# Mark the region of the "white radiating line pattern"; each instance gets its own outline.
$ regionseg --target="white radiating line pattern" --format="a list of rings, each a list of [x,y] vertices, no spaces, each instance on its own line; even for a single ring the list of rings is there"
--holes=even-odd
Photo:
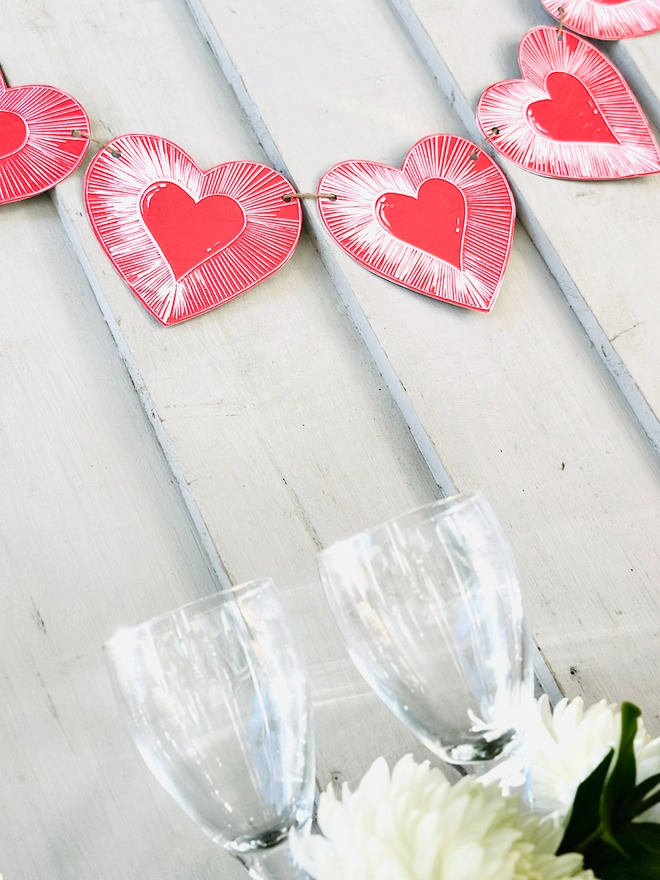
[[[12,113],[22,118],[27,128],[27,139],[20,149],[0,158],[0,204],[21,200],[43,192],[51,188],[73,173],[83,160],[88,144],[87,137],[74,137],[71,132],[78,130],[83,135],[90,135],[90,125],[86,112],[76,100],[65,93],[46,85],[30,85],[7,88],[0,75],[0,111]]]
[[[254,286],[277,271],[293,253],[301,233],[302,212],[298,201],[284,202],[281,195],[292,192],[291,184],[279,173],[261,164],[250,162],[228,162],[204,172],[181,148],[166,139],[150,135],[128,134],[115,139],[107,146],[120,152],[120,158],[113,157],[106,147],[97,154],[87,170],[84,185],[85,205],[94,230],[106,252],[132,291],[162,324],[172,325],[214,308]],[[238,202],[245,214],[245,228],[237,238],[178,280],[145,224],[140,211],[140,199],[145,190],[154,182],[173,182],[182,188],[197,202],[210,195],[226,195]]]
[[[564,24],[574,30],[589,37],[605,40],[617,40],[640,36],[660,30],[660,0],[628,0],[612,5],[594,0],[542,0],[545,8],[559,20],[561,7],[564,11]]]
[[[319,208],[323,222],[331,235],[343,249],[369,270],[414,291],[475,310],[490,311],[499,290],[510,252],[515,222],[515,206],[509,186],[502,172],[486,154],[478,150],[477,161],[470,158],[476,146],[462,138],[445,135],[425,137],[412,148],[401,169],[370,161],[348,161],[336,165],[325,174],[319,185],[319,191],[336,193],[337,201],[319,200]],[[380,223],[376,211],[376,202],[384,193],[396,193],[416,197],[422,184],[433,178],[449,181],[463,193],[466,207],[465,230],[462,248],[462,270],[394,236]]]
[[[496,126],[500,133],[491,138],[492,145],[507,158],[526,169],[545,176],[578,179],[607,179],[633,177],[660,172],[660,154],[648,124],[634,96],[619,73],[602,53],[582,38],[565,32],[560,42],[556,27],[540,27],[529,32],[522,40],[519,52],[519,63],[524,79],[502,82],[488,88],[481,98],[477,110],[477,118],[482,131],[490,135]],[[531,103],[549,98],[546,81],[549,74],[558,71],[568,73],[577,78],[587,89],[619,143],[577,143],[551,140],[538,132],[527,119],[527,108]]]

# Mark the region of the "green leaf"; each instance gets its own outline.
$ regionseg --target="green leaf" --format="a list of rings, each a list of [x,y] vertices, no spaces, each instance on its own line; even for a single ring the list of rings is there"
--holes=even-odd
[[[580,785],[577,790],[569,822],[557,854],[579,851],[596,832],[600,824],[600,810],[601,796],[607,775],[614,753],[613,748],[598,766]]]
[[[660,803],[660,792],[656,793],[656,794],[642,802],[636,814],[636,815],[640,815],[645,812],[652,807]]]
[[[623,855],[611,846],[600,840],[593,842],[585,855],[585,868],[590,868],[600,880],[660,880],[660,825],[653,823],[631,823],[619,833],[618,838],[627,855]]]
[[[650,857],[653,854],[660,871],[660,824],[647,822],[649,823],[633,823],[625,830],[625,834],[631,841],[638,852],[638,855],[645,854]]]
[[[652,776],[637,785],[629,797],[623,802],[622,806],[618,812],[619,822],[626,822],[643,813],[656,803],[660,801],[660,792],[644,801],[644,800],[656,787],[660,786],[660,773]]]
[[[641,714],[640,708],[624,701],[621,708],[621,736],[618,756],[611,774],[604,787],[601,802],[602,839],[623,853],[622,846],[616,836],[618,815],[635,789],[636,777],[636,764],[633,745],[637,729],[637,720]]]

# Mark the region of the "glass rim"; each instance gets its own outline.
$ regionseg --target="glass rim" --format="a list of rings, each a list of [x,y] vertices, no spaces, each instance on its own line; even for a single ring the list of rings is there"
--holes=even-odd
[[[350,544],[362,540],[367,536],[388,529],[394,524],[405,520],[423,511],[435,509],[441,511],[445,508],[454,510],[468,503],[472,503],[477,500],[486,501],[482,491],[478,490],[470,490],[435,500],[404,512],[375,525],[333,543],[316,554],[315,559],[318,563],[322,558],[343,545]]]
[[[129,633],[135,633],[142,629],[147,630],[159,623],[197,605],[201,606],[213,599],[220,597],[227,597],[252,589],[269,585],[277,589],[273,577],[263,577],[249,580],[240,584],[218,590],[214,592],[190,601],[168,611],[162,612],[146,620],[132,626],[122,626],[117,631],[103,646],[104,652],[112,651],[114,644]]]

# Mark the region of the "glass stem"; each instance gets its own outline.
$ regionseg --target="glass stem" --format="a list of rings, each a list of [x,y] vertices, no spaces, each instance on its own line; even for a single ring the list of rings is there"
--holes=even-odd
[[[238,858],[255,880],[310,880],[309,875],[295,863],[288,842],[284,842],[276,846],[265,849],[255,850],[249,853],[241,854]]]

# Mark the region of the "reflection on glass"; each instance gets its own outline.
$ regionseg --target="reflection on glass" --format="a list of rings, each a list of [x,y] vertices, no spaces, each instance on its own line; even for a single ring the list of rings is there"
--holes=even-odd
[[[133,736],[141,755],[160,783],[211,838],[241,860],[256,877],[303,876],[291,866],[285,841],[291,828],[306,830],[311,820],[314,796],[313,732],[306,674],[303,659],[291,631],[289,620],[272,580],[254,581],[194,602],[128,630],[121,630],[106,648],[116,690],[127,709]]]
[[[519,583],[510,547],[493,513],[480,493],[468,493],[433,503],[336,544],[318,555],[317,564],[328,602],[356,666],[389,708],[432,750],[447,762],[470,766],[474,772],[483,772],[496,760],[514,751],[520,745],[533,692],[530,642]]]

